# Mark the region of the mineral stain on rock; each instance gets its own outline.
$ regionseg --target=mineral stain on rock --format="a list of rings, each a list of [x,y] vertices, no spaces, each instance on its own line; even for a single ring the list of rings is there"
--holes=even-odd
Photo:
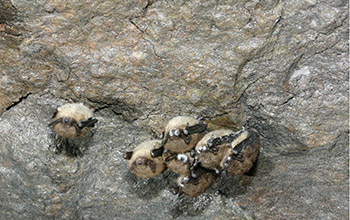
[[[101,1],[14,1],[0,0],[0,180],[1,219],[140,219],[170,219],[173,215],[178,219],[347,219],[349,210],[349,180],[348,167],[349,112],[348,99],[349,63],[348,59],[349,43],[348,1],[208,1],[135,1],[129,2]],[[242,126],[246,121],[261,134],[261,153],[253,176],[239,178],[225,177],[224,185],[215,185],[204,194],[192,200],[173,196],[165,186],[176,181],[174,176],[161,176],[155,181],[135,186],[121,153],[150,138],[150,130],[158,130],[171,118],[179,115],[202,115],[214,118],[212,126],[220,126],[222,120],[229,127],[233,125]],[[96,116],[99,120],[95,133],[82,157],[74,158],[52,152],[49,147],[52,143],[47,125],[53,111],[58,104],[68,103],[71,99],[101,107]]]

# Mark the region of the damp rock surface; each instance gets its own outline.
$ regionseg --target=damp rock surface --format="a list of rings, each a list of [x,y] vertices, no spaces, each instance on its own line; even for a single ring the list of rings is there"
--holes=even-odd
[[[164,219],[344,219],[349,218],[348,180],[349,130],[349,24],[348,1],[337,0],[281,1],[276,0],[236,1],[102,1],[46,1],[0,0],[0,219]],[[127,162],[122,159],[123,152],[130,150],[143,141],[151,139],[153,133],[160,133],[169,119],[179,115],[211,117],[209,128],[241,128],[245,123],[261,134],[261,149],[258,163],[253,171],[244,177],[224,176],[206,193],[193,200],[172,195],[168,190],[175,182],[176,176],[167,172],[153,179],[140,179],[128,171]],[[100,108],[96,115],[99,121],[88,138],[72,141],[83,148],[79,157],[71,157],[64,153],[56,154],[51,129],[47,126],[56,107],[73,101],[80,102]]]

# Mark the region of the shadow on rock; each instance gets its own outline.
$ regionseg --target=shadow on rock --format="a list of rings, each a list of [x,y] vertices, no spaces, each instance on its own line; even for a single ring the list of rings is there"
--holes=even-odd
[[[129,170],[124,174],[123,180],[124,179],[125,181],[129,186],[130,193],[137,195],[137,197],[142,198],[140,199],[148,200],[158,196],[160,192],[167,188],[169,184],[170,181],[175,178],[173,174],[168,171],[166,171],[159,175],[155,177],[151,178],[142,178],[137,176]]]
[[[84,155],[84,154],[88,149],[93,138],[94,133],[92,131],[88,134],[83,137],[68,138],[64,138],[58,135],[54,132],[52,131],[50,134],[51,139],[53,144],[50,145],[50,150],[57,154],[64,153],[66,156],[71,157],[80,157]]]
[[[261,177],[259,176],[264,176],[269,174],[270,173],[275,169],[275,165],[273,163],[270,158],[260,156],[250,171],[245,175],[250,176],[257,178]]]
[[[251,169],[245,175],[241,176],[237,176],[227,173],[223,173],[217,178],[216,182],[212,188],[216,192],[225,197],[229,197],[234,199],[236,197],[240,195],[244,195],[247,191],[247,187],[251,186],[253,180],[255,181],[259,181],[259,178],[268,175],[274,169],[274,165],[270,159],[266,158],[261,158],[256,161]]]
[[[176,218],[182,216],[186,216],[191,217],[199,215],[203,213],[208,207],[213,199],[208,193],[206,193],[202,195],[195,198],[189,198],[182,194],[182,195],[178,196],[173,206],[170,210],[170,215],[174,218]]]

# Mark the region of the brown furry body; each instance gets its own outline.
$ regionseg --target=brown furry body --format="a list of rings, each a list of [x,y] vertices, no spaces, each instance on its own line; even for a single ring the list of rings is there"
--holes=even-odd
[[[258,156],[259,151],[260,139],[258,135],[256,139],[252,144],[251,144],[247,146],[243,152],[244,160],[244,161],[235,160],[235,159],[231,160],[228,164],[226,169],[228,173],[230,173],[236,175],[242,175],[247,172],[251,169]],[[231,150],[227,151],[221,163],[221,167],[224,168],[224,164],[223,164],[226,158],[232,154],[232,150],[230,149]],[[235,144],[239,144],[237,140]]]
[[[146,178],[150,178],[156,176],[162,172],[165,168],[162,157],[158,157],[154,158],[151,157],[150,152],[153,149],[158,148],[162,145],[160,140],[153,140],[151,141],[147,141],[142,143],[135,148],[131,157],[129,161],[129,166],[130,170],[138,176]]]
[[[215,176],[211,173],[205,173],[197,178],[196,180],[192,179],[188,182],[187,183],[183,183],[183,178],[184,180],[185,176],[180,176],[178,179],[178,185],[180,188],[180,192],[186,195],[187,197],[192,198],[196,197],[200,195],[206,191],[215,181]]]
[[[213,152],[209,151],[203,151],[198,155],[198,159],[203,167],[214,170],[220,166],[220,163],[226,152],[226,151],[230,149],[226,144],[216,146],[217,149],[217,153],[215,155]],[[196,152],[197,152],[203,147],[207,147],[208,142],[211,138],[215,138],[226,135],[230,134],[233,132],[231,130],[221,129],[210,132],[203,137],[198,143],[195,148]]]
[[[172,152],[173,153],[183,153],[191,150],[205,134],[204,132],[200,133],[191,134],[187,137],[184,137],[183,132],[186,128],[188,126],[193,126],[199,123],[199,120],[197,120],[191,117],[183,116],[178,116],[169,121],[165,129],[165,133],[167,140],[165,144],[164,143],[164,148]],[[172,130],[176,130],[175,129],[179,130],[181,134],[180,136],[175,136],[177,135],[170,136],[169,134]],[[184,138],[188,138],[189,143],[186,143]]]
[[[192,164],[193,160],[193,158],[191,157],[189,152],[185,153],[185,155],[186,155],[188,159],[189,160],[185,163],[179,160],[175,157],[175,158],[165,163],[168,169],[175,173],[182,175],[187,175],[188,173],[189,166]],[[163,158],[165,162],[166,154],[163,154]]]
[[[71,103],[73,104],[68,104],[58,107],[54,118],[53,119],[54,121],[59,119],[62,118],[68,118],[76,123],[79,123],[79,121],[86,120],[92,117],[93,117],[93,113],[91,109],[87,107],[80,103]],[[89,132],[90,128],[86,127],[82,128],[80,134],[77,133],[75,127],[69,124],[62,123],[58,123],[53,126],[53,128],[56,133],[66,138],[70,138],[74,137],[83,136]]]

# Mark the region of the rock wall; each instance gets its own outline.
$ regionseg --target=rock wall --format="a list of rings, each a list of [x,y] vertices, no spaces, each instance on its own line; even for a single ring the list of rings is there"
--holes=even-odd
[[[331,1],[314,0],[302,1],[154,1],[44,1],[0,0],[0,131],[1,205],[0,216],[4,219],[133,219],[176,218],[209,219],[243,218],[250,219],[336,219],[348,218],[349,154],[349,30],[348,1],[335,0]],[[152,131],[160,132],[169,119],[178,115],[200,115],[212,118],[210,125],[213,129],[220,127],[238,128],[247,123],[261,134],[261,149],[259,161],[251,176],[239,177],[224,176],[210,191],[193,200],[173,196],[167,189],[175,180],[175,176],[167,172],[153,180],[138,179],[127,170],[127,163],[121,157],[123,151],[130,150],[142,141],[151,138]],[[82,157],[75,158],[53,153],[51,131],[47,125],[56,106],[73,100],[101,108],[96,114],[99,121]]]

